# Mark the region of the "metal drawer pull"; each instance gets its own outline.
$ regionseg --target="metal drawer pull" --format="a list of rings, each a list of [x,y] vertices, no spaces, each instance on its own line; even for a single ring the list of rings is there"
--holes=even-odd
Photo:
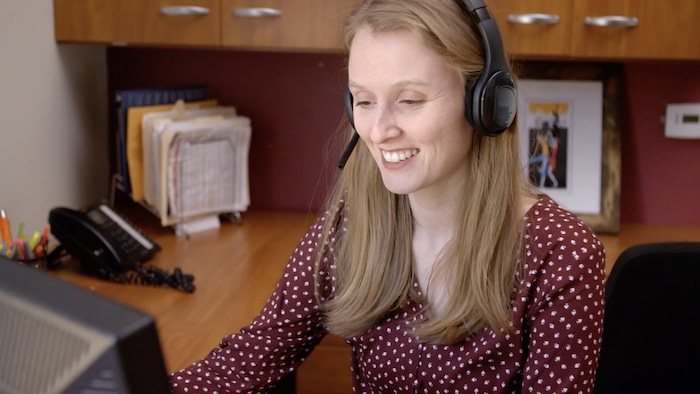
[[[507,21],[511,23],[527,25],[545,25],[558,24],[560,21],[560,17],[557,15],[544,14],[536,13],[531,13],[529,14],[520,14],[516,15],[510,14],[507,17]]]
[[[616,16],[603,16],[599,17],[586,17],[583,24],[591,26],[610,27],[636,27],[639,23],[638,18],[634,17]]]
[[[233,15],[241,17],[254,18],[277,17],[282,16],[282,11],[277,9],[272,8],[260,7],[252,7],[248,8],[239,8],[232,11]]]
[[[208,15],[210,12],[209,8],[202,7],[198,6],[165,6],[160,8],[160,13],[165,15],[174,16],[181,16],[204,15]]]

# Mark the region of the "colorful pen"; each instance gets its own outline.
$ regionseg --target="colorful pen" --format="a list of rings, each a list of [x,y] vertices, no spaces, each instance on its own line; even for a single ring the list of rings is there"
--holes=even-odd
[[[5,210],[0,210],[0,230],[2,241],[11,244],[12,240],[11,232],[9,220],[6,214]]]
[[[14,256],[13,258],[17,260],[24,260],[26,257],[24,246],[24,241],[20,240],[22,239],[17,238],[15,241],[14,246],[15,244]]]
[[[24,226],[25,228],[24,222],[20,222],[18,231],[17,238],[18,239],[24,240],[26,238],[24,234]]]
[[[24,259],[28,260],[32,260],[34,259],[34,255],[32,250],[30,247],[29,241],[28,240],[24,240],[23,242],[24,246]]]
[[[34,250],[39,243],[41,235],[38,231],[35,231],[32,236],[31,240],[29,242],[29,246],[31,250]]]

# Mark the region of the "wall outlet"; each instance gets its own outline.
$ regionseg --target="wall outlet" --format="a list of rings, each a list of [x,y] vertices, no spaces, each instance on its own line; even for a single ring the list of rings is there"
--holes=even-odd
[[[681,104],[668,104],[666,109],[665,122],[665,135],[667,138],[690,139],[700,139],[700,103],[683,103]]]

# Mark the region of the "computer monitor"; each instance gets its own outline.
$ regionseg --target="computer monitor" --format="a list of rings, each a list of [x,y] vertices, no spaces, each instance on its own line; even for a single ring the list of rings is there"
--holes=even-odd
[[[170,392],[166,371],[154,317],[54,277],[43,271],[0,256],[0,393],[18,394],[91,393],[135,393],[154,394]]]

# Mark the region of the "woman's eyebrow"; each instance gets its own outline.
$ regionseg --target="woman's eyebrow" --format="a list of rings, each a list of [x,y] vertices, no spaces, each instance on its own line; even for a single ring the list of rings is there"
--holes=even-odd
[[[409,86],[428,86],[432,85],[427,81],[418,79],[411,79],[407,80],[403,80],[395,83],[390,86],[395,87],[401,88]],[[365,87],[363,85],[354,81],[350,80],[348,83],[348,87],[356,88],[357,89],[361,89]]]

